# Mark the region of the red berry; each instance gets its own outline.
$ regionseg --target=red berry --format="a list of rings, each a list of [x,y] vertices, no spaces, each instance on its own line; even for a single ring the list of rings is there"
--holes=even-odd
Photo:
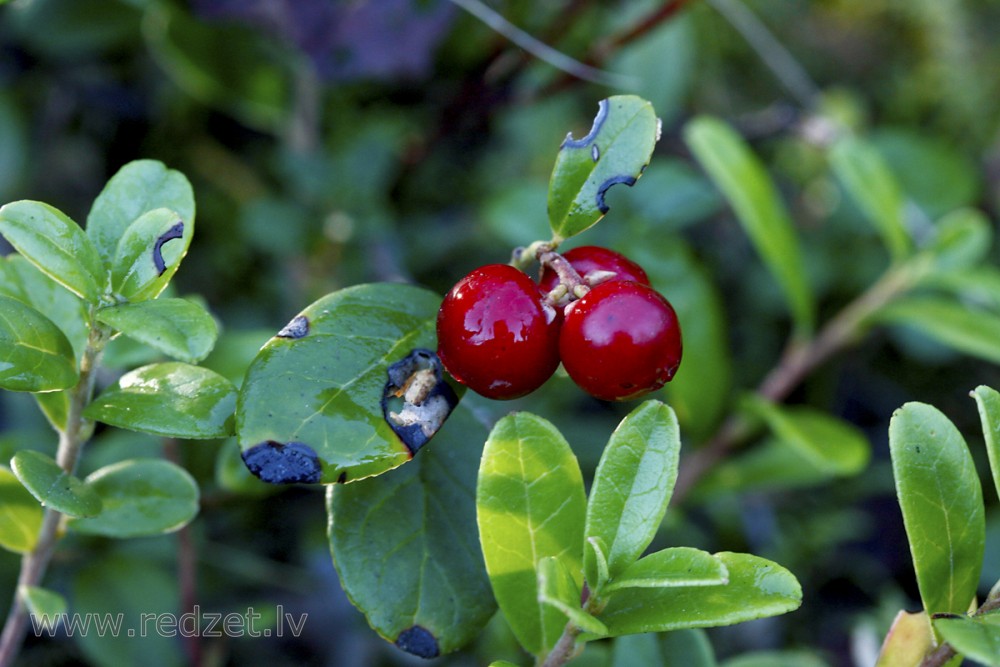
[[[562,255],[580,275],[585,281],[588,276],[596,271],[612,272],[616,274],[612,279],[617,280],[627,280],[646,285],[650,284],[647,274],[639,265],[617,252],[599,246],[581,246],[568,251]],[[558,274],[546,265],[542,270],[539,280],[539,287],[547,295],[559,282]]]
[[[519,397],[536,389],[550,377],[558,365],[558,349],[559,331],[554,308],[544,302],[536,284],[524,273],[509,265],[493,264],[476,269],[460,280],[444,298],[437,320],[438,354],[446,369],[457,380],[483,396],[496,399],[509,399]]]
[[[559,350],[563,365],[570,376],[584,391],[602,400],[628,400],[660,388],[673,377],[681,360],[682,346],[680,326],[675,311],[667,300],[649,286],[629,281],[609,281],[595,287],[583,297],[569,306],[561,329]]]

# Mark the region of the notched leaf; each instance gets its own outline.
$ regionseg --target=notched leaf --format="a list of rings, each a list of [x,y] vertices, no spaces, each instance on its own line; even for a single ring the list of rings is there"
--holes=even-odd
[[[594,143],[608,116],[609,103],[608,99],[603,99],[598,102],[599,109],[591,129],[586,136],[578,140],[572,139],[572,132],[568,133],[560,148],[584,148],[592,144],[596,149],[596,143]],[[593,160],[596,162],[599,157],[599,148]],[[591,155],[594,156],[593,150]]]
[[[438,657],[440,653],[438,642],[431,632],[417,624],[401,632],[395,641],[395,645],[402,650],[408,653],[427,659]]]
[[[388,377],[381,402],[384,417],[387,423],[413,455],[436,434],[458,402],[458,396],[442,375],[442,365],[436,354],[428,349],[416,348],[401,360],[389,366],[387,370]]]
[[[307,317],[303,315],[297,315],[283,328],[278,332],[277,337],[281,338],[298,339],[303,338],[309,334],[309,321]]]
[[[167,269],[167,265],[163,257],[162,250],[163,245],[172,240],[183,238],[184,225],[183,220],[179,221],[164,233],[157,238],[154,244],[152,255],[154,264],[158,276],[162,276]]]
[[[320,481],[322,471],[317,453],[309,446],[301,442],[282,443],[274,441],[265,441],[250,448],[243,452],[242,458],[249,471],[264,482],[273,484],[316,483]]]

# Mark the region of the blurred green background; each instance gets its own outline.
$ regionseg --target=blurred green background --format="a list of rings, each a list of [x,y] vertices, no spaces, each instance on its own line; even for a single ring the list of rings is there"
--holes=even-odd
[[[731,122],[764,160],[786,198],[806,253],[810,281],[826,318],[867,286],[889,263],[875,231],[841,190],[814,139],[831,117],[863,133],[881,151],[913,204],[916,229],[961,205],[978,207],[995,220],[1000,197],[1000,4],[987,0],[785,0],[736,3],[569,0],[490,2],[508,21],[579,61],[624,77],[622,88],[585,82],[539,61],[451,2],[431,0],[15,0],[0,5],[0,202],[29,198],[49,202],[80,222],[106,180],[132,158],[155,158],[189,176],[198,206],[196,239],[174,282],[180,294],[201,294],[225,332],[206,364],[238,382],[258,347],[308,303],[340,287],[371,281],[412,281],[442,293],[473,267],[507,260],[513,247],[549,237],[545,206],[548,177],[561,140],[587,133],[601,97],[631,91],[652,101],[664,127],[652,164],[635,187],[611,190],[609,217],[572,243],[609,245],[638,261],[681,313],[690,370],[666,396],[681,416],[686,448],[696,448],[777,361],[790,328],[782,296],[720,196],[686,150],[680,129],[695,114],[715,114]],[[896,610],[919,605],[888,462],[886,434],[891,411],[909,399],[934,403],[958,423],[985,473],[975,406],[966,394],[978,384],[1000,385],[998,370],[902,329],[878,331],[816,371],[787,401],[830,411],[862,428],[872,444],[873,462],[860,475],[797,488],[767,482],[692,496],[669,513],[657,543],[749,551],[783,563],[803,582],[805,604],[791,615],[708,633],[719,659],[761,649],[799,649],[828,666],[869,664]],[[246,475],[234,442],[161,442],[151,437],[105,428],[87,448],[81,474],[125,456],[170,456],[192,471],[202,487],[202,513],[183,534],[122,542],[74,536],[64,542],[46,584],[68,595],[74,611],[180,611],[193,602],[177,583],[179,551],[194,557],[195,601],[204,611],[308,613],[303,637],[211,639],[29,639],[20,664],[175,665],[197,659],[206,665],[422,665],[377,637],[341,592],[329,556],[321,491],[267,488]],[[627,408],[595,402],[558,375],[536,394],[509,404],[469,398],[486,420],[520,408],[542,414],[561,428],[587,471]],[[54,437],[29,396],[0,395],[0,461],[22,446],[53,450]],[[509,634],[497,618],[474,646],[432,664],[479,665],[498,657],[518,658]],[[1000,577],[1000,510],[992,502],[983,593]],[[110,367],[127,368],[149,359],[150,351],[118,342],[108,353]],[[0,553],[0,591],[12,591],[19,559]],[[607,664],[608,648],[597,642],[580,663]],[[732,6],[748,9],[762,24],[748,29]],[[779,46],[751,46],[748,37],[774,36]]]

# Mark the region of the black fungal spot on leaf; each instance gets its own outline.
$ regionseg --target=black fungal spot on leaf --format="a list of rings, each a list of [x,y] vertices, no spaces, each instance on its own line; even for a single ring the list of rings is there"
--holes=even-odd
[[[297,339],[305,337],[309,331],[309,319],[302,315],[299,315],[294,318],[283,328],[278,332],[277,337],[284,338]]]
[[[572,139],[572,133],[568,134],[560,148],[583,148],[590,144],[596,137],[608,116],[609,107],[607,98],[599,102],[599,110],[592,127],[588,134],[584,137],[578,140]]]
[[[250,472],[265,482],[273,484],[318,483],[321,477],[321,466],[316,452],[305,443],[293,441],[288,443],[281,443],[269,440],[256,445],[242,453],[243,460]]]
[[[637,178],[630,175],[618,175],[609,178],[601,184],[596,193],[596,205],[598,209],[602,214],[606,214],[609,208],[605,201],[605,196],[608,189],[617,184],[623,183],[630,187],[636,183]]]
[[[385,420],[413,455],[434,436],[458,402],[458,398],[451,386],[443,379],[441,362],[435,353],[427,349],[417,348],[401,360],[389,366],[387,370],[388,379],[385,386],[381,403]]]
[[[179,239],[183,236],[184,225],[183,221],[179,221],[169,229],[156,239],[153,249],[153,259],[154,265],[159,275],[162,275],[166,270],[166,265],[162,253],[162,246],[170,240]]]
[[[427,659],[438,657],[440,652],[437,640],[429,631],[418,625],[414,625],[401,632],[395,641],[395,645],[402,650],[413,655]]]

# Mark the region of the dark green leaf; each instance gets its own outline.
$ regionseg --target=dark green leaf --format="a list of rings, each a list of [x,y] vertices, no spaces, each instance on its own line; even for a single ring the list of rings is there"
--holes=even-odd
[[[177,212],[164,208],[159,208],[144,214],[127,227],[119,242],[111,264],[112,287],[116,295],[132,301],[155,299],[166,287],[187,251],[193,234],[193,223],[182,219]]]
[[[663,653],[666,657],[665,667],[716,667],[715,653],[705,631],[701,629],[687,629],[673,631],[665,634],[661,642]]]
[[[183,617],[176,615],[180,607],[179,590],[173,565],[162,565],[151,559],[139,556],[127,556],[110,550],[100,557],[85,560],[74,577],[72,591],[73,611],[85,619],[121,619],[120,631],[97,632],[95,624],[86,632],[79,632],[75,638],[88,663],[101,667],[119,667],[123,665],[142,665],[146,667],[180,667],[186,664],[178,636],[169,636],[169,630],[180,631]],[[142,625],[142,618],[151,619]],[[158,627],[161,618],[166,623]]]
[[[925,250],[932,256],[935,269],[946,273],[959,269],[973,266],[981,262],[988,254],[993,240],[992,224],[984,214],[974,209],[958,209],[945,216],[937,222],[934,228],[934,236]]]
[[[498,421],[487,440],[480,467],[476,498],[478,526],[487,569],[496,600],[522,646],[536,656],[545,653],[555,644],[566,623],[566,617],[557,610],[538,601],[537,569],[540,559],[552,556],[562,561],[578,586],[582,585],[582,551],[586,501],[581,473],[576,458],[566,441],[551,423],[530,413],[513,413]]]
[[[404,284],[371,284],[352,287],[327,295],[301,312],[280,333],[265,344],[247,372],[240,394],[237,410],[237,429],[245,459],[264,448],[281,448],[294,443],[304,458],[310,449],[318,459],[321,472],[310,467],[306,479],[326,483],[351,481],[384,472],[409,460],[414,455],[387,420],[382,404],[391,365],[404,361],[416,349],[436,349],[435,326],[440,297],[424,289]],[[433,391],[444,391],[447,385],[441,384]],[[414,452],[423,443],[413,441]],[[442,392],[433,401],[446,398]],[[289,481],[306,481],[296,476]],[[271,481],[284,481],[272,475]]]
[[[659,401],[646,401],[624,419],[612,435],[597,468],[587,507],[585,536],[599,538],[606,549],[608,575],[614,580],[636,561],[653,539],[660,525],[676,480],[680,446],[679,428],[673,410]],[[593,549],[586,549],[584,558],[587,580],[593,589],[598,581],[598,571]]]
[[[236,388],[225,378],[207,369],[178,362],[168,362],[141,367],[122,376],[116,385],[110,387],[88,405],[83,414],[88,418],[115,426],[162,436],[189,439],[205,439],[226,437],[233,434],[232,419],[236,403]]]
[[[801,587],[793,575],[775,563],[752,555],[728,553],[716,554],[730,574],[728,585],[658,588],[636,588],[613,595],[599,617],[606,624],[612,636],[645,632],[656,632],[689,628],[722,626],[789,612],[799,607],[802,598]]]
[[[601,219],[609,211],[605,199],[608,189],[617,184],[633,185],[649,162],[660,131],[659,122],[650,103],[636,96],[624,95],[602,100],[592,128],[585,137],[575,141],[569,134],[561,146],[550,180],[548,199],[548,213],[551,227],[557,240],[571,237],[585,230]]]
[[[827,667],[827,663],[813,653],[805,651],[759,651],[746,654],[724,661],[719,667]]]
[[[24,487],[14,474],[4,467],[0,467],[0,547],[13,552],[25,554],[34,549],[43,518],[43,511],[38,502]]]
[[[897,494],[903,517],[924,609],[930,613],[966,613],[977,589],[984,551],[985,528],[982,492],[971,455],[961,435],[952,422],[933,406],[917,403],[908,403],[895,412],[890,423],[889,440]]]
[[[101,309],[96,314],[97,319],[139,342],[143,343],[181,361],[195,363],[205,358],[214,346],[218,333],[218,328],[213,318],[203,307],[189,300],[178,298],[162,298],[154,300],[122,304]]]
[[[988,386],[979,386],[971,393],[977,403],[993,478],[998,495],[1000,497],[1000,393]]]
[[[36,310],[10,297],[0,295],[0,388],[16,391],[49,391],[67,388],[77,384],[76,364],[71,345],[61,330],[50,320]]]
[[[935,642],[929,618],[926,612],[912,613],[900,611],[895,618],[888,632],[882,645],[876,667],[912,667],[919,664],[925,655],[933,649]]]
[[[689,122],[684,132],[686,142],[706,171],[726,197],[751,240],[784,291],[797,326],[802,334],[813,328],[815,314],[813,296],[807,282],[803,255],[790,218],[770,177],[761,163],[738,134],[723,122],[711,117],[699,117]]]
[[[933,621],[934,627],[945,642],[946,641],[959,653],[970,659],[991,667],[1000,667],[1000,614],[995,613],[976,617],[958,616],[938,618]]]
[[[105,291],[107,284],[107,273],[94,246],[80,227],[63,213],[45,203],[30,201],[18,201],[0,207],[0,233],[27,259],[44,273],[82,298],[96,304]]]
[[[16,254],[12,254],[0,260],[0,293],[12,297],[37,310],[51,320],[67,337],[73,348],[76,360],[81,357],[87,343],[89,331],[87,306],[84,301],[42,272],[22,256]]]
[[[611,667],[636,667],[640,665],[647,667],[663,667],[668,664],[664,660],[656,635],[652,633],[642,633],[644,634],[627,635],[616,638],[613,642]]]
[[[912,250],[912,241],[905,225],[905,200],[898,184],[888,166],[875,148],[858,138],[848,136],[839,140],[830,151],[830,161],[834,171],[849,193],[882,236],[883,242],[894,259],[905,257]]]
[[[665,549],[646,556],[633,563],[603,589],[602,594],[607,595],[619,590],[629,588],[660,588],[690,586],[714,586],[728,583],[728,573],[724,564],[720,559],[706,552],[688,547],[674,547]]]
[[[198,512],[199,492],[196,482],[186,470],[172,463],[157,459],[136,459],[123,461],[100,469],[88,476],[85,480],[101,498],[103,509],[96,517],[70,520],[69,527],[73,531],[119,538],[127,538],[154,535],[178,530],[192,520]]]
[[[407,465],[380,476],[349,485],[331,485],[327,497],[330,545],[341,583],[355,605],[363,611],[372,627],[388,640],[397,643],[421,627],[433,641],[433,645],[441,655],[456,650],[477,636],[496,609],[485,572],[474,514],[475,487],[481,442],[485,441],[486,429],[469,411],[460,407],[420,455]]]
[[[184,223],[186,239],[190,239],[193,229],[195,206],[192,188],[184,175],[177,171],[167,169],[162,163],[152,160],[137,160],[124,165],[108,182],[95,201],[88,216],[86,231],[105,264],[110,268],[119,249],[119,245],[126,232],[141,216],[157,209],[168,209],[174,211]]]
[[[606,634],[606,629],[601,622],[581,607],[581,591],[572,574],[563,563],[553,557],[545,557],[539,561],[537,568],[539,602],[557,609],[566,616],[569,622],[592,635],[599,636]]]
[[[871,447],[863,432],[856,427],[823,411],[803,406],[783,406],[758,398],[752,398],[744,404],[757,416],[763,419],[777,438],[791,447],[806,463],[807,467],[827,476],[845,476],[857,474],[865,468],[870,458]]]
[[[15,454],[11,462],[12,471],[33,496],[45,506],[72,517],[89,517],[97,515],[101,510],[101,500],[95,491],[74,476],[68,474],[50,457],[40,452],[29,450],[21,450]]]
[[[904,297],[888,305],[875,315],[875,320],[882,323],[906,325],[914,328],[933,339],[958,351],[995,363],[1000,363],[1000,314],[967,307],[956,300],[926,296]]]

